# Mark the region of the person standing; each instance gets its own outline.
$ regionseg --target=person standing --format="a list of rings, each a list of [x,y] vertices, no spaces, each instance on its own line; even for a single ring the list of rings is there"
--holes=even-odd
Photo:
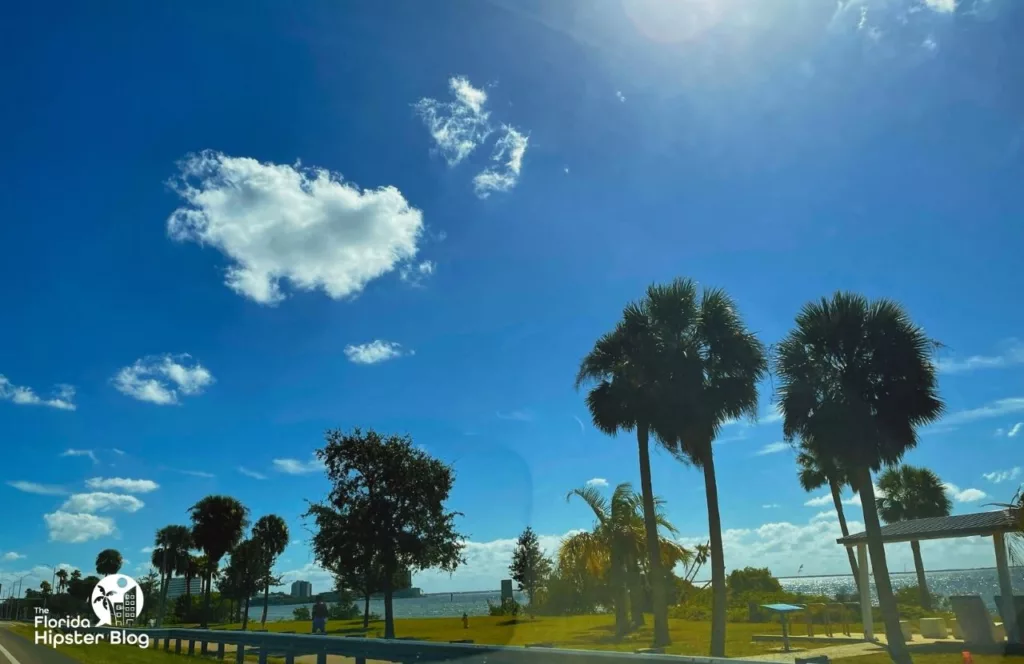
[[[326,604],[323,600],[322,596],[318,595],[317,600],[312,609],[312,633],[317,633],[326,634],[326,626],[328,614],[328,608]]]

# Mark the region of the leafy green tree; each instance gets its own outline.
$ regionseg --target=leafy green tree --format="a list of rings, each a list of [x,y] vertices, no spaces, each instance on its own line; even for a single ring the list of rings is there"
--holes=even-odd
[[[574,535],[564,541],[559,555],[579,556],[583,559],[585,568],[595,574],[608,579],[616,615],[616,633],[620,636],[643,624],[643,592],[642,573],[645,569],[646,534],[641,496],[635,492],[630,483],[621,483],[615,488],[609,501],[594,487],[577,488],[568,493],[567,500],[575,496],[583,500],[598,519],[593,532]],[[669,536],[659,534],[659,548],[661,562],[665,569],[672,569],[678,564],[688,564],[692,554],[672,539],[678,532],[665,516],[662,509],[663,501],[655,497],[655,518],[660,530]],[[632,621],[627,613],[632,608]]]
[[[768,568],[762,568],[744,567],[746,568],[733,570],[728,576],[727,583],[730,593],[737,595],[745,593],[757,593],[762,594],[781,593],[783,589],[780,582],[773,576]]]
[[[261,626],[265,627],[269,601],[269,593],[271,586],[278,584],[281,580],[272,576],[272,570],[277,559],[283,552],[289,542],[289,532],[285,521],[279,516],[271,514],[261,517],[255,524],[252,531],[252,538],[257,545],[260,552],[261,582],[264,592],[264,602],[261,620]]]
[[[323,462],[332,487],[327,500],[310,505],[307,515],[314,518],[318,531],[312,538],[312,547],[317,560],[325,569],[338,570],[350,562],[357,564],[364,562],[367,551],[375,551],[375,561],[384,577],[385,638],[394,638],[393,591],[395,574],[401,569],[417,570],[436,568],[451,572],[462,562],[463,537],[456,531],[454,522],[458,513],[447,510],[445,506],[454,482],[454,473],[450,467],[414,446],[409,436],[383,436],[372,430],[364,432],[358,428],[349,433],[337,430],[326,433],[325,446],[317,451],[317,457]]]
[[[819,457],[812,448],[804,448],[798,455],[797,459],[799,483],[806,492],[811,492],[828,485],[843,537],[849,537],[849,531],[841,498],[841,487],[848,485],[852,486],[844,470]],[[856,558],[852,549],[847,547],[847,556],[858,592],[860,585],[860,579]]]
[[[202,571],[205,582],[205,592],[202,627],[207,629],[209,620],[212,578],[222,557],[232,551],[242,539],[245,530],[248,524],[248,509],[235,498],[221,495],[211,495],[202,499],[189,509],[192,522],[192,537],[195,547],[203,551],[206,558],[206,562]]]
[[[947,516],[951,513],[952,505],[942,482],[934,472],[929,469],[906,465],[887,469],[879,476],[878,483],[880,494],[877,500],[877,509],[882,520],[889,524],[908,520]],[[919,541],[913,540],[911,545],[918,582],[921,606],[926,610],[931,610],[931,599],[926,580]]]
[[[776,364],[785,438],[799,439],[820,458],[846,469],[861,499],[869,551],[891,657],[898,664],[909,664],[912,660],[900,630],[899,616],[889,577],[871,473],[898,463],[907,450],[917,446],[917,428],[939,419],[944,407],[938,396],[936,369],[932,361],[935,345],[898,304],[886,299],[871,301],[861,295],[840,292],[828,298],[806,304],[796,318],[796,326],[777,347]]]
[[[68,594],[82,602],[86,602],[90,601],[91,595],[95,586],[100,582],[100,578],[92,575],[83,578],[79,572],[77,578],[73,572],[69,585]]]
[[[95,568],[100,575],[105,576],[117,574],[123,564],[121,553],[114,549],[106,549],[98,553],[95,564]]]
[[[538,537],[531,527],[527,526],[519,537],[513,552],[509,570],[513,580],[517,582],[520,590],[524,590],[527,594],[530,605],[533,605],[535,592],[543,583],[551,571],[551,562],[541,550]]]
[[[50,595],[52,592],[52,587],[50,583],[44,580],[40,584],[40,594],[45,597]]]

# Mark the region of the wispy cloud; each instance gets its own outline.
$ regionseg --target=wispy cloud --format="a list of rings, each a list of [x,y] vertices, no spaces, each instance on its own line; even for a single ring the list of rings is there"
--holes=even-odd
[[[1012,438],[1017,436],[1021,430],[1024,423],[1018,422],[1012,426],[1006,435]]]
[[[17,552],[10,551],[4,553],[0,558],[5,561],[13,561],[25,558],[26,556]]]
[[[616,98],[621,102],[625,103],[626,99],[622,92],[617,90],[615,93]]]
[[[175,472],[185,475],[200,478],[207,479],[211,479],[216,478],[214,474],[206,471],[192,470],[176,470]]]
[[[990,482],[998,484],[1007,481],[1015,480],[1019,478],[1021,474],[1021,467],[1014,467],[1010,469],[1002,471],[996,471],[989,473],[984,473],[983,477]]]
[[[436,265],[433,261],[427,260],[416,264],[408,263],[402,266],[399,270],[399,275],[401,280],[413,286],[421,286],[426,279],[433,275],[436,269]]]
[[[97,512],[120,511],[132,513],[137,511],[144,507],[144,503],[136,497],[125,494],[117,494],[106,492],[91,492],[71,495],[59,509],[67,513],[85,513],[92,514]]]
[[[125,455],[125,452],[117,448],[111,448],[111,451],[119,456],[121,456]]]
[[[13,384],[7,377],[0,373],[0,401],[9,401],[18,405],[30,405],[50,407],[55,409],[73,411],[77,409],[73,401],[76,393],[74,386],[59,384],[55,386],[50,397],[45,399],[36,394],[32,388]]]
[[[1024,397],[1013,397],[994,401],[981,407],[954,412],[945,417],[940,421],[940,425],[947,425],[960,424],[997,417],[1024,411]]]
[[[148,493],[156,490],[160,487],[156,482],[146,479],[134,479],[117,477],[109,478],[94,477],[87,480],[86,483],[87,488],[100,491],[118,490],[128,493]]]
[[[251,478],[259,480],[263,480],[267,479],[266,475],[260,473],[249,469],[240,465],[237,469],[238,472],[243,475]]]
[[[40,495],[64,495],[69,492],[63,487],[54,485],[49,485],[26,481],[7,481],[8,485],[20,491]]]
[[[406,355],[410,355],[414,352],[404,350],[399,343],[386,341],[377,339],[371,342],[357,345],[349,345],[345,347],[344,352],[349,361],[353,363],[366,365],[379,363]]]
[[[573,417],[577,424],[579,425],[581,433],[585,433],[585,425],[583,421],[577,416],[573,415]]]
[[[429,130],[438,151],[445,159],[450,167],[456,165],[472,153],[487,137],[491,131],[489,120],[489,112],[485,109],[487,94],[483,89],[474,87],[466,77],[454,76],[449,79],[449,88],[453,101],[443,102],[430,98],[422,98],[413,106]]]
[[[515,410],[508,412],[504,412],[500,411],[496,412],[496,417],[501,420],[514,421],[530,422],[534,420],[534,416],[531,412],[523,410]]]
[[[98,459],[93,450],[68,449],[59,455],[62,457],[85,457],[90,459],[94,464],[98,463]]]
[[[951,13],[955,12],[957,5],[957,0],[924,0],[924,4],[929,8],[940,13]]]
[[[939,371],[950,374],[965,373],[979,370],[1004,368],[1015,365],[1024,364],[1024,344],[1017,339],[1010,339],[1002,344],[1002,348],[998,353],[990,355],[975,355],[962,358],[951,357],[938,359],[936,365]]]
[[[476,175],[473,180],[474,190],[478,198],[485,199],[495,192],[507,192],[516,186],[522,170],[523,160],[528,144],[529,138],[523,133],[508,125],[503,125],[501,130],[503,134],[495,144],[491,160],[496,163]]]
[[[180,396],[195,396],[200,394],[215,381],[210,371],[186,354],[171,355],[166,354],[161,356],[152,356],[139,359],[133,364],[118,371],[113,380],[114,387],[122,393],[135,399],[159,405],[174,405],[180,403]]]
[[[271,461],[276,471],[288,474],[296,475],[320,472],[324,469],[323,463],[315,458],[307,461],[303,461],[291,458],[282,458]]]
[[[971,503],[979,501],[988,497],[986,493],[978,489],[974,488],[960,489],[957,485],[950,483],[944,483],[945,490],[952,500],[959,503]]]
[[[585,482],[586,486],[605,488],[609,486],[608,481],[604,478],[596,477],[590,479]]]
[[[764,509],[774,509],[779,508],[782,506],[776,503],[771,503],[773,504],[763,504],[762,507]]]
[[[758,456],[780,453],[792,449],[792,447],[789,443],[782,441],[778,441],[765,445],[754,454]]]

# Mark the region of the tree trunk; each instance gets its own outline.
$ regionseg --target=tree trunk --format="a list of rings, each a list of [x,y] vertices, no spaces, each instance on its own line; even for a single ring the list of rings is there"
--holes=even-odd
[[[919,541],[911,541],[911,545],[915,566],[920,596],[920,602],[923,609],[927,611],[931,611],[930,593],[928,589],[920,547]]]
[[[204,596],[204,600],[203,617],[201,627],[205,629],[209,627],[209,613],[211,598],[211,585],[212,585],[210,576],[208,575],[206,579],[206,586]],[[247,618],[248,613],[247,610],[245,618]]]
[[[269,589],[270,585],[268,578],[265,585],[264,594],[264,602],[261,621],[261,628],[265,628],[265,624],[267,619],[268,608],[269,598]]]
[[[249,593],[246,593],[246,597],[244,601],[244,610],[242,618],[242,631],[245,631],[247,628],[249,616],[249,604],[250,602]]]
[[[617,637],[624,637],[629,630],[628,595],[628,589],[621,553],[613,552],[611,563],[610,578],[614,592],[615,624],[615,632]]]
[[[364,601],[363,629],[368,628],[370,611],[370,594],[368,591],[365,595]]]
[[[876,589],[884,624],[889,654],[895,664],[912,664],[912,659],[901,630],[898,611],[893,593],[882,540],[874,492],[869,469],[863,468],[858,470],[858,480],[871,565],[873,569]]]
[[[630,603],[632,619],[632,626],[634,629],[643,627],[645,623],[643,611],[644,607],[643,590],[643,586],[642,579],[637,561],[632,560],[630,566],[629,574],[630,584]]]
[[[726,624],[727,610],[727,594],[722,533],[713,455],[709,452],[703,466],[708,514],[712,587],[712,619],[710,653],[711,657],[725,657]]]
[[[849,532],[842,504],[839,485],[835,482],[830,480],[829,483],[834,504],[837,514],[840,526],[841,532],[844,538],[849,536]],[[846,547],[847,554],[857,591],[859,594],[860,582],[860,578],[855,553],[851,547]]]
[[[395,639],[393,607],[393,595],[392,580],[393,572],[385,573],[384,584],[385,631],[384,636],[385,639]]]
[[[644,519],[649,562],[649,581],[651,588],[654,619],[654,631],[653,646],[657,648],[669,645],[670,641],[667,618],[667,608],[664,581],[661,566],[659,540],[655,511],[649,453],[649,432],[647,424],[642,423],[637,425],[637,434]]]

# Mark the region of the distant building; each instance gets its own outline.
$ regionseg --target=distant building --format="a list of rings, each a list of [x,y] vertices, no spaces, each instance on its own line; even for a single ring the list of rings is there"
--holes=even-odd
[[[291,583],[291,596],[298,598],[308,598],[312,596],[312,587],[310,582],[302,580]]]
[[[132,626],[136,617],[137,599],[137,587],[134,587],[123,594],[122,601],[112,603],[112,618],[114,626]]]
[[[168,583],[167,588],[167,599],[171,600],[185,594],[186,586],[184,577],[172,577]],[[196,595],[201,594],[202,583],[201,579],[191,578],[190,588],[191,594]]]

